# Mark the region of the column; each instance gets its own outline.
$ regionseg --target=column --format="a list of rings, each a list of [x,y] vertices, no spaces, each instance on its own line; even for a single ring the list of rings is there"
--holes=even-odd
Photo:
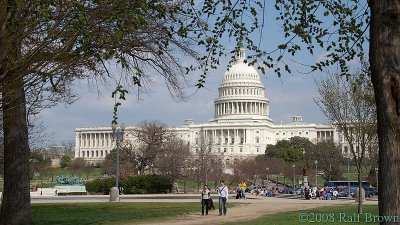
[[[81,137],[80,132],[76,134],[75,145],[75,152],[74,150],[75,154],[75,157],[80,157],[80,147]]]
[[[263,104],[265,103],[260,103],[260,110],[259,114],[262,115],[263,115]]]
[[[230,129],[228,129],[227,132],[228,146],[230,143]]]

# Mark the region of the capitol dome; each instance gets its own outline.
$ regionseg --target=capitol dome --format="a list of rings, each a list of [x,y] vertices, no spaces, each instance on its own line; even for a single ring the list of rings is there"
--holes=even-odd
[[[265,96],[265,88],[257,71],[254,67],[250,66],[244,62],[245,58],[245,52],[243,48],[240,48],[238,55],[232,66],[225,72],[223,80],[218,88],[219,92],[218,98],[214,101],[215,107],[215,115],[214,117],[216,121],[236,120],[255,121],[266,121],[273,122],[269,117],[269,101]]]

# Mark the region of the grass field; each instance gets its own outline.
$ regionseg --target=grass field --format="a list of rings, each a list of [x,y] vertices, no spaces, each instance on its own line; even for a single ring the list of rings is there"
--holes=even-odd
[[[244,222],[230,223],[226,223],[223,225],[266,225],[264,224],[273,225],[290,225],[313,224],[327,224],[332,225],[353,224],[362,225],[379,224],[377,221],[373,222],[373,217],[368,217],[371,215],[378,215],[378,206],[374,205],[364,205],[364,213],[360,215],[360,218],[354,217],[354,213],[357,212],[357,205],[345,206],[340,206],[326,207],[322,208],[303,211],[287,212],[283,213],[273,214],[261,217],[257,219]]]
[[[32,204],[33,224],[36,225],[48,225],[52,224],[63,225],[68,225],[72,224],[77,225],[99,225],[106,224],[115,225],[127,223],[140,222],[151,220],[158,220],[165,217],[174,216],[196,211],[200,209],[199,203],[76,203],[66,204]]]

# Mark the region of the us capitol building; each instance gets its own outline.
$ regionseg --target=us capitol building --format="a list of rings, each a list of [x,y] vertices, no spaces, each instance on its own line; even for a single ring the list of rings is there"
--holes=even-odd
[[[315,124],[302,122],[302,116],[293,116],[291,122],[282,124],[275,124],[269,115],[269,101],[265,94],[265,88],[258,73],[255,68],[244,63],[245,56],[244,49],[241,49],[236,60],[229,70],[225,72],[224,77],[218,89],[219,93],[214,103],[215,107],[214,118],[206,123],[197,124],[192,120],[186,120],[183,127],[169,128],[175,130],[178,136],[188,142],[192,151],[195,152],[199,151],[200,145],[205,143],[201,140],[212,140],[212,151],[223,154],[226,161],[240,158],[264,154],[267,144],[274,144],[280,140],[286,140],[296,136],[307,138],[314,143],[331,140],[338,144],[342,142],[340,134],[333,125]],[[91,127],[89,128],[77,128],[75,131],[76,135],[75,146],[75,157],[82,157],[88,161],[95,162],[104,160],[106,156],[115,145],[115,141],[113,141],[111,127]],[[135,129],[135,127],[125,127],[124,140],[132,139],[129,130]]]

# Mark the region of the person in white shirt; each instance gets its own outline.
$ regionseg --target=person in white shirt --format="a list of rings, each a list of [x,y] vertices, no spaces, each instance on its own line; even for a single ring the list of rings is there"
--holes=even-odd
[[[338,191],[335,189],[333,192],[333,199],[335,199],[336,200],[338,195]]]
[[[225,217],[227,210],[226,205],[227,199],[228,201],[228,196],[229,192],[228,187],[225,185],[223,180],[220,181],[220,186],[218,187],[219,205],[219,216],[221,216],[223,214]]]

